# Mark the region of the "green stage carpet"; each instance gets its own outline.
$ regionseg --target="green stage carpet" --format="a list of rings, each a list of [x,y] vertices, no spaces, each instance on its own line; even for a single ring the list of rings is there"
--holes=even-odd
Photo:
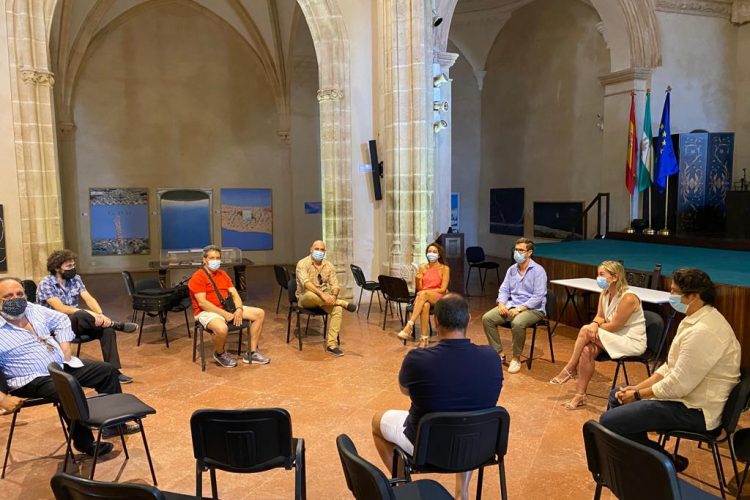
[[[715,283],[750,287],[750,252],[712,249],[682,246],[611,240],[606,239],[552,243],[538,243],[535,247],[535,254],[542,257],[592,265],[596,265],[605,260],[623,260],[626,268],[647,271],[652,271],[656,263],[662,264],[662,275],[670,276],[675,269],[682,267],[697,267],[707,272]]]

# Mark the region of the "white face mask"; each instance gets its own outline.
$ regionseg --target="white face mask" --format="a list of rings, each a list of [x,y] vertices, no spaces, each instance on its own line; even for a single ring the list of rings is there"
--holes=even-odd
[[[207,267],[212,271],[216,271],[220,268],[222,260],[218,259],[212,259],[207,261]]]
[[[430,252],[432,253],[427,253],[426,256],[427,260],[431,263],[437,261],[439,257],[439,255],[438,253],[434,253]]]

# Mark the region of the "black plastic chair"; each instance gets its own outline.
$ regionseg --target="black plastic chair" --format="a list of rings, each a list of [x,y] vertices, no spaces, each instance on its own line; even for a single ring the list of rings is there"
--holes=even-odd
[[[551,362],[555,364],[552,336],[552,329],[550,326],[550,320],[553,316],[556,297],[554,291],[550,288],[549,288],[546,295],[545,316],[532,326],[532,337],[527,365],[527,366],[530,371],[532,365],[533,359],[537,328],[542,326],[547,329]]]
[[[92,466],[89,479],[93,479],[103,430],[114,427],[119,431],[126,461],[129,457],[121,425],[134,420],[139,426],[154,485],[157,483],[142,420],[148,415],[156,413],[155,409],[147,405],[133,395],[124,393],[114,394],[98,395],[86,398],[79,382],[71,375],[60,369],[58,363],[50,363],[48,369],[59,397],[63,410],[70,421],[63,472],[67,470],[68,457],[73,455],[71,447],[71,442],[75,426],[81,425],[97,431],[97,435]]]
[[[192,356],[192,361],[195,362],[197,357],[198,342],[200,347],[201,361],[201,371],[205,371],[206,367],[204,340],[204,333],[215,334],[210,328],[203,326],[197,319],[194,323],[194,330]],[[237,355],[240,356],[243,345],[243,331],[248,330],[248,340],[249,338],[249,322],[244,319],[241,325],[237,326],[232,323],[227,324],[229,333],[238,332],[238,342]]]
[[[474,246],[472,247],[467,247],[465,251],[467,262],[469,266],[469,270],[467,274],[465,287],[468,296],[468,285],[472,269],[477,268],[479,275],[482,293],[484,294],[487,271],[495,269],[497,279],[498,287],[500,283],[499,272],[499,263],[485,260],[485,254],[483,248],[479,246]]]
[[[664,322],[660,315],[652,311],[644,311],[646,322],[647,348],[643,355],[629,356],[613,359],[604,350],[597,356],[596,361],[601,362],[611,361],[617,364],[613,378],[611,388],[612,389],[616,386],[621,368],[624,376],[626,385],[630,385],[625,363],[632,362],[642,363],[646,367],[647,376],[650,376],[652,369],[650,365],[655,366],[661,354],[666,338],[666,333],[664,330]]]
[[[58,473],[52,477],[50,484],[56,500],[94,500],[113,499],[154,500],[183,500],[199,498],[194,496],[162,491],[150,485],[96,481],[82,478],[63,473]]]
[[[744,470],[739,483],[737,499],[741,494],[748,473],[748,469],[750,464],[750,428],[744,428],[736,431],[732,438],[732,442],[736,457],[737,460],[745,463]]]
[[[166,326],[168,312],[177,306],[173,289],[162,289],[160,284],[152,288],[136,287],[131,274],[127,271],[122,271],[122,275],[129,295],[131,297],[134,317],[137,318],[137,312],[141,312],[141,318],[137,346],[140,346],[145,318],[146,314],[150,317],[158,317],[162,327],[162,333],[167,349],[169,346],[169,341]],[[190,306],[186,306],[182,311],[184,311],[186,322],[186,328],[190,337],[190,327],[186,309]]]
[[[302,351],[302,334],[300,328],[300,317],[302,314],[307,315],[307,323],[305,331],[306,336],[309,328],[310,317],[317,316],[322,317],[323,323],[323,338],[325,339],[328,326],[328,313],[324,310],[320,308],[304,308],[299,306],[296,295],[296,291],[297,287],[296,278],[291,278],[288,283],[288,292],[289,306],[287,322],[287,335],[286,342],[289,343],[291,338],[291,322],[292,314],[296,314],[296,325],[295,330],[299,344],[299,350]],[[326,349],[326,344],[324,341],[323,348]]]
[[[413,302],[414,297],[409,291],[407,283],[403,278],[384,275],[379,275],[378,280],[381,290],[386,301],[383,316],[383,325],[382,329],[385,330],[385,326],[388,312],[391,306],[391,312],[394,303],[398,310],[399,319],[402,327],[406,324],[406,316],[402,309],[402,305],[408,305]]]
[[[626,280],[629,285],[644,288],[653,289],[658,290],[662,266],[663,265],[656,263],[653,271],[649,272],[630,269],[625,269]]]
[[[355,445],[347,434],[341,434],[335,439],[347,486],[357,500],[439,500],[443,499],[448,500],[453,498],[447,490],[439,483],[433,480],[426,479],[411,482],[395,488],[382,471],[358,455]]]
[[[592,419],[583,425],[583,434],[588,467],[596,484],[594,499],[598,500],[601,496],[603,486],[609,488],[618,499],[648,499],[652,500],[691,499],[711,499],[716,497],[679,478],[671,461],[665,454],[616,434]]]
[[[370,292],[370,298],[368,308],[367,319],[369,320],[373,294],[377,294],[378,301],[381,312],[382,310],[382,304],[380,298],[380,292],[381,288],[379,282],[366,280],[364,273],[360,267],[351,263],[350,266],[355,282],[361,289],[358,304],[357,312],[359,312],[363,291],[366,290]]]
[[[403,463],[404,481],[411,482],[411,473],[458,473],[479,469],[477,481],[477,500],[481,500],[484,466],[498,465],[502,500],[507,500],[507,492],[504,463],[504,458],[507,452],[509,434],[510,416],[502,406],[487,409],[467,412],[437,412],[424,415],[418,424],[413,456],[408,454],[397,445],[394,450],[392,469],[392,477],[397,479],[399,467]]]
[[[32,303],[36,303],[37,298],[36,295],[37,289],[37,285],[34,280],[25,279],[21,281],[28,302]]]
[[[13,413],[8,435],[3,463],[2,472],[0,479],[4,479],[6,474],[6,470],[10,454],[11,447],[18,415],[22,409],[50,404],[54,405],[57,411],[66,442],[67,442],[67,432],[60,408],[57,402],[46,398],[27,398],[17,410]],[[10,390],[3,375],[0,371],[0,392],[8,394]]]
[[[273,268],[276,281],[280,288],[277,302],[276,315],[279,311],[281,298],[284,290],[288,289],[288,284],[291,278],[290,272],[285,267],[278,265],[274,265]]]
[[[722,413],[721,424],[718,428],[704,433],[699,433],[684,431],[679,429],[663,433],[660,439],[661,445],[665,446],[668,440],[673,437],[677,439],[674,449],[674,454],[677,455],[681,439],[685,439],[707,444],[711,450],[717,475],[721,497],[726,498],[725,490],[728,486],[721,459],[719,444],[727,442],[736,482],[739,489],[740,481],[733,439],[740,415],[747,409],[750,398],[750,377],[743,373],[740,381],[731,391]]]
[[[302,500],[306,499],[305,456],[304,439],[293,438],[291,418],[288,412],[280,407],[268,409],[244,409],[232,410],[202,409],[194,412],[190,420],[194,456],[196,460],[196,496],[202,496],[202,474],[206,469],[210,473],[212,497],[219,498],[216,480],[216,470],[238,473],[254,473],[282,467],[288,470],[295,469],[295,500]]]

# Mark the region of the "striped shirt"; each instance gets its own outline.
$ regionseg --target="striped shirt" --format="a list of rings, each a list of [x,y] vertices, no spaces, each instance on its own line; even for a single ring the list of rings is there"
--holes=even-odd
[[[50,375],[47,367],[52,361],[62,365],[64,360],[64,355],[58,342],[69,342],[75,338],[68,316],[35,304],[29,303],[25,312],[26,318],[33,327],[34,333],[19,327],[7,321],[4,317],[0,316],[0,368],[7,382],[8,387],[12,390],[22,387],[36,378]]]
[[[56,276],[50,274],[41,280],[37,292],[37,303],[51,308],[47,301],[50,298],[59,298],[64,305],[72,307],[79,307],[79,298],[81,294],[86,288],[79,274],[70,279],[65,281],[64,288],[59,282]]]

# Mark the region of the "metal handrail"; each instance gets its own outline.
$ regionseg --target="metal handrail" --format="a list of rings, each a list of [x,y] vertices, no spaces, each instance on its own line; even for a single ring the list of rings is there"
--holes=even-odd
[[[598,193],[586,207],[583,211],[581,217],[575,221],[571,230],[571,234],[575,234],[575,229],[579,222],[583,219],[583,230],[582,235],[584,240],[587,239],[588,229],[588,214],[596,204],[597,210],[597,232],[594,238],[597,239],[603,239],[609,231],[610,223],[610,193]],[[604,231],[602,234],[602,199],[605,199],[605,203],[604,207],[606,211],[604,222]]]

